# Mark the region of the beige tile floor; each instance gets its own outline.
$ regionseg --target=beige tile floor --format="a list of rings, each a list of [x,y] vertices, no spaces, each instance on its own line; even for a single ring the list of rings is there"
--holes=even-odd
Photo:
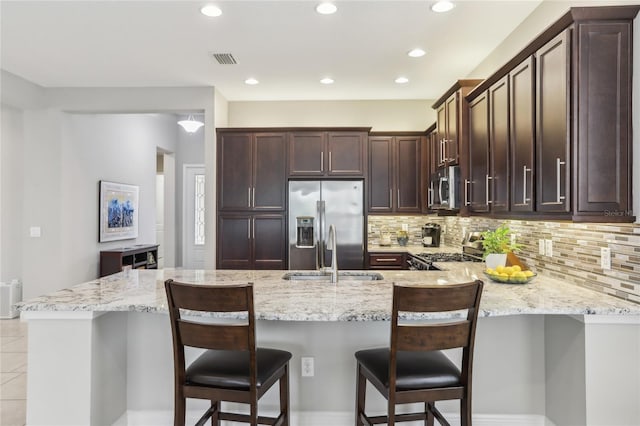
[[[0,319],[0,426],[24,426],[26,421],[26,385],[27,363],[27,324],[16,319]]]

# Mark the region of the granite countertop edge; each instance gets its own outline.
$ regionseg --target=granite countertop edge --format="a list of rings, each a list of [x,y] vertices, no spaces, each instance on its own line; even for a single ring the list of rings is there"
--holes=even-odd
[[[599,315],[640,316],[640,305],[569,283],[541,273],[530,283],[518,285],[492,283],[482,274],[483,264],[468,262],[439,263],[444,271],[374,271],[382,273],[385,279],[380,281],[343,280],[335,284],[318,281],[290,281],[282,279],[283,271],[217,270],[188,270],[171,268],[156,270],[130,270],[97,280],[89,281],[17,304],[21,312],[114,312],[167,313],[166,299],[163,282],[167,279],[196,283],[222,283],[253,282],[256,318],[260,320],[285,321],[355,322],[362,321],[389,321],[391,307],[392,283],[418,284],[423,283],[446,284],[482,279],[485,283],[479,317],[495,317],[515,315]],[[433,314],[407,317],[413,319],[452,317]]]

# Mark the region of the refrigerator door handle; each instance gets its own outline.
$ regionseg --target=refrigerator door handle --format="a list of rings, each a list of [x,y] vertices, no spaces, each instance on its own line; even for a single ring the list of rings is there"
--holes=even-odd
[[[318,200],[316,203],[317,211],[316,217],[317,221],[317,233],[316,256],[316,270],[317,270],[324,266],[323,263],[323,255],[324,251],[323,246],[323,201]]]

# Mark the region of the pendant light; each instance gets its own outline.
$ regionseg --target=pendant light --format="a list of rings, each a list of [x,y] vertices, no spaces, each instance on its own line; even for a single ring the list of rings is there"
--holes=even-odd
[[[204,125],[204,123],[200,121],[194,119],[193,115],[189,115],[187,119],[188,120],[184,120],[178,121],[178,125],[179,125],[188,133],[195,133],[198,129]]]

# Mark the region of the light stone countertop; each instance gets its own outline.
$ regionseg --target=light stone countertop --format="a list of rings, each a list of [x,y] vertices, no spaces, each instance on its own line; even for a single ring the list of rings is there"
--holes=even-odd
[[[359,281],[342,279],[336,284],[318,281],[288,281],[281,278],[286,271],[246,270],[187,270],[175,269],[153,270],[131,270],[74,286],[18,304],[21,311],[80,311],[103,312],[131,311],[142,312],[166,312],[167,308],[163,281],[170,278],[189,283],[212,283],[253,282],[256,318],[264,320],[303,321],[370,321],[389,320],[391,311],[392,283],[412,283],[443,284],[467,282],[480,277],[485,283],[479,316],[484,317],[530,314],[600,315],[640,315],[640,305],[602,294],[540,274],[528,284],[514,285],[493,283],[482,274],[483,264],[468,262],[437,263],[444,271],[374,271],[382,273],[385,279],[380,281]],[[418,318],[429,318],[433,315],[423,315]]]

